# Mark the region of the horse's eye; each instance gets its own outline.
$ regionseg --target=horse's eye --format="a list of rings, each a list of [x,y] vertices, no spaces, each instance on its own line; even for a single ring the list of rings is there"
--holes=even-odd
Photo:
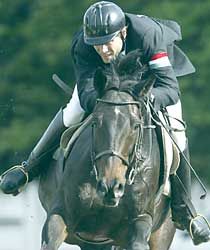
[[[97,127],[97,123],[94,119],[94,121],[92,121],[92,128],[96,128]]]
[[[98,127],[100,124],[100,119],[98,117],[94,117],[94,119],[92,121],[92,126],[94,127]]]
[[[93,116],[92,122],[93,126],[98,127],[100,127],[102,123],[103,119],[103,115],[102,114],[98,114],[98,115]]]

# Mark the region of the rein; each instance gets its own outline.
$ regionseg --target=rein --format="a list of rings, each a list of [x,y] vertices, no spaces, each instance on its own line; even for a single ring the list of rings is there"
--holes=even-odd
[[[184,129],[183,130],[179,130],[165,124],[159,119],[158,114],[155,110],[152,104],[152,103],[149,102],[149,104],[150,108],[153,113],[153,114],[151,117],[154,122],[159,126],[163,127],[171,139],[174,144],[177,148],[179,152],[183,157],[184,160],[189,168],[192,172],[199,183],[204,192],[200,197],[200,199],[205,199],[207,194],[207,190],[197,173],[189,161],[186,156],[181,150],[174,137],[172,133],[170,132],[182,131],[186,129],[186,124],[180,120],[178,119],[165,114],[168,118],[172,118],[180,122],[184,127]],[[186,190],[181,180],[179,180],[180,183],[183,189]],[[155,116],[157,118],[154,118],[154,114]]]
[[[105,156],[109,156],[110,157],[114,156],[120,159],[123,163],[125,165],[128,167],[129,171],[127,175],[128,176],[127,181],[127,185],[132,185],[134,181],[135,177],[138,172],[139,163],[145,161],[145,157],[142,156],[143,134],[143,129],[146,128],[153,128],[156,126],[147,125],[149,126],[144,126],[143,122],[140,122],[136,124],[138,130],[133,152],[132,151],[132,155],[131,159],[127,159],[120,153],[116,150],[112,149],[108,149],[96,154],[95,149],[94,140],[95,142],[95,128],[96,124],[94,121],[92,124],[92,138],[91,159],[93,168],[93,172],[95,176],[97,181],[98,181],[98,172],[97,168],[96,163],[97,160]],[[143,101],[135,101],[117,102],[101,99],[97,99],[97,102],[104,103],[110,105],[120,106],[127,105],[136,105],[139,109],[141,106],[141,102],[142,102],[148,113],[148,103],[142,100]]]

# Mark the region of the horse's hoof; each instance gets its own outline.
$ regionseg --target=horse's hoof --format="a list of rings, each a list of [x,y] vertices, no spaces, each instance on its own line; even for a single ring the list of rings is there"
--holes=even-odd
[[[42,245],[41,250],[49,250],[47,244],[44,242]]]

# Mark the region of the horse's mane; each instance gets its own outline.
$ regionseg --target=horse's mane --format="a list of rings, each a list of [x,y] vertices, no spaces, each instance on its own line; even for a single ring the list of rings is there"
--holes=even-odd
[[[104,95],[107,90],[114,89],[123,92],[128,92],[136,99],[139,95],[143,95],[147,94],[150,90],[154,82],[154,77],[151,73],[147,64],[143,64],[142,59],[142,54],[141,50],[137,49],[128,53],[128,54],[124,56],[120,55],[113,61],[111,63],[110,67],[100,68],[97,69],[94,76],[94,86],[98,93],[98,96],[101,97]]]
[[[120,54],[116,59],[112,61],[110,67],[105,67],[105,69],[98,68],[95,73],[94,80],[94,88],[99,92],[99,97],[103,96],[104,92],[110,89],[115,89],[119,91],[125,92],[129,92],[131,94],[136,98],[144,87],[147,90],[143,93],[147,93],[152,84],[150,84],[151,77],[148,82],[148,80],[142,80],[143,76],[148,75],[149,69],[147,65],[142,63],[142,51],[138,49],[128,53],[127,55],[123,56]]]
[[[111,80],[119,78],[122,81],[120,82],[128,80],[138,81],[140,76],[149,69],[147,65],[143,65],[142,58],[142,53],[140,49],[136,50],[132,51],[125,55],[120,54],[116,59],[111,62],[111,67],[104,70],[104,74],[109,78],[113,78]]]
[[[119,56],[116,61],[113,62],[115,68],[119,76],[122,77],[130,79],[134,79],[138,78],[140,72],[142,73],[147,71],[148,69],[147,65],[143,65],[142,58],[143,53],[142,52],[140,49],[138,49],[128,53],[127,55],[123,56]]]

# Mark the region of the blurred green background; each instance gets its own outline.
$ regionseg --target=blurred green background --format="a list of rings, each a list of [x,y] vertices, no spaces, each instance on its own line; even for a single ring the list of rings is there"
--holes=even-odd
[[[74,76],[70,52],[70,46],[72,37],[82,24],[83,15],[86,9],[96,1],[84,0],[75,1],[71,0],[0,0],[0,174],[11,165],[18,163],[25,159],[59,108],[67,102],[69,98],[52,82],[52,74],[56,73],[70,86],[74,86]],[[183,40],[178,44],[191,59],[197,70],[196,74],[190,75],[179,79],[182,96],[184,117],[188,125],[187,132],[189,139],[192,165],[206,182],[210,184],[210,78],[210,21],[209,17],[210,9],[210,1],[198,0],[175,1],[169,0],[131,0],[114,1],[126,12],[147,15],[160,18],[173,19],[182,25]]]

